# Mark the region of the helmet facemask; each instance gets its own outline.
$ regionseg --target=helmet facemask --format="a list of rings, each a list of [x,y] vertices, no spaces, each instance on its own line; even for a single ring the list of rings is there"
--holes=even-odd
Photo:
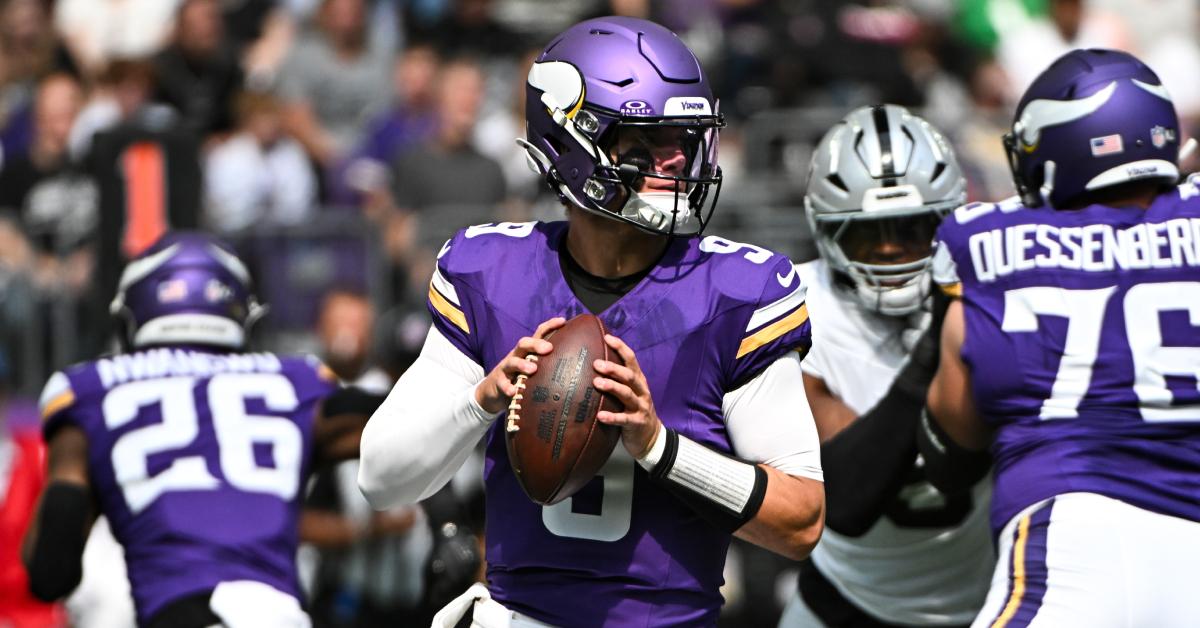
[[[953,207],[946,206],[925,206],[901,212],[892,212],[882,215],[861,212],[838,215],[823,215],[815,218],[814,234],[822,255],[833,271],[844,275],[853,284],[855,296],[866,309],[890,316],[904,316],[919,310],[930,290],[929,270],[931,261],[934,236],[942,217]]]
[[[584,185],[584,209],[631,223],[644,230],[669,235],[694,235],[702,232],[711,216],[722,182],[722,175],[716,164],[718,129],[724,124],[717,115],[693,119],[663,118],[651,120],[616,119],[596,144],[606,159],[602,160]]]

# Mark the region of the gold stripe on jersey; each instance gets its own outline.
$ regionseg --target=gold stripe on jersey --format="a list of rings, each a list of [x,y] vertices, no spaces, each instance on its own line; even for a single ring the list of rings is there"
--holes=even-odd
[[[62,410],[72,405],[75,401],[75,396],[72,390],[68,389],[55,397],[43,406],[41,415],[43,421],[47,420]]]
[[[943,293],[948,296],[958,298],[962,296],[962,287],[961,283],[954,283],[950,284],[938,284]]]
[[[469,327],[464,313],[448,301],[435,288],[431,282],[428,298],[435,309],[444,317],[459,328],[465,333],[470,333]]]
[[[1026,544],[1028,539],[1031,515],[1025,515],[1018,523],[1018,536],[1014,544],[1013,553],[1013,584],[1011,594],[1002,612],[992,624],[990,628],[1003,628],[1015,615],[1021,603],[1025,590],[1025,562]]]
[[[787,316],[761,329],[742,340],[735,358],[740,358],[764,345],[773,341],[805,323],[808,319],[808,311],[805,303],[801,303],[799,307],[794,310]]]
[[[339,378],[329,366],[322,362],[317,365],[316,371],[319,378],[331,382],[338,382]]]

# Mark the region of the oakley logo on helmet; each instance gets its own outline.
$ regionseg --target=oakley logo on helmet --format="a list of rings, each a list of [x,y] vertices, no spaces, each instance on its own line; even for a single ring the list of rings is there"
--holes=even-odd
[[[651,106],[644,100],[630,100],[622,104],[619,111],[624,115],[652,115],[654,112]]]

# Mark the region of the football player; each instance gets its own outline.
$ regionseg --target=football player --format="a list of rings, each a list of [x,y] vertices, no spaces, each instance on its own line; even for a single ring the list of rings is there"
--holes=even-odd
[[[811,345],[804,288],[788,258],[758,247],[700,234],[711,214],[722,179],[716,161],[720,113],[697,59],[673,33],[653,23],[633,18],[601,18],[578,23],[555,38],[533,64],[527,78],[527,150],[531,162],[565,202],[566,222],[485,224],[460,231],[441,250],[428,294],[435,323],[419,359],[402,377],[364,431],[360,485],[376,508],[417,500],[443,486],[482,436],[487,438],[485,469],[487,587],[474,587],[445,609],[436,623],[450,626],[472,606],[476,626],[714,625],[722,602],[718,589],[732,533],[795,559],[807,556],[821,533],[824,498],[816,432],[799,383],[801,354]],[[597,313],[611,332],[605,340],[626,366],[598,359],[596,387],[622,401],[624,412],[600,412],[599,421],[622,428],[622,443],[589,486],[556,505],[543,507],[526,498],[509,464],[500,415],[516,392],[513,379],[538,367],[523,357],[552,351],[544,335],[584,311]]]
[[[1200,191],[1194,179],[1177,187],[1180,128],[1175,108],[1156,74],[1132,55],[1110,50],[1075,50],[1058,59],[1034,81],[1018,105],[1011,133],[1004,138],[1020,197],[996,204],[970,204],[957,210],[939,227],[934,279],[959,298],[950,305],[944,324],[939,369],[931,386],[922,440],[933,478],[958,479],[987,465],[980,452],[988,447],[995,464],[991,523],[998,536],[999,558],[989,594],[975,626],[1192,626],[1200,614],[1195,585],[1200,575],[1200,255]]]
[[[936,362],[936,337],[929,324],[931,304],[929,267],[935,230],[945,213],[964,203],[966,184],[950,145],[941,133],[924,120],[893,104],[856,109],[826,133],[814,152],[804,206],[820,257],[798,267],[814,320],[814,347],[803,363],[804,383],[822,442],[827,504],[826,533],[809,561],[802,563],[799,590],[782,617],[780,626],[967,625],[983,604],[995,558],[987,521],[988,483],[981,480],[971,492],[947,497],[928,483],[916,446],[917,427]]]
[[[49,480],[41,497],[38,517],[24,540],[32,591],[46,601],[63,597],[78,584],[85,538],[98,512],[105,515],[124,550],[139,626],[187,627],[212,625],[289,627],[310,625],[301,607],[295,562],[301,492],[310,467],[319,462],[355,456],[365,415],[343,414],[332,374],[318,360],[244,351],[249,327],[263,311],[253,295],[246,266],[222,243],[202,234],[172,233],[163,237],[124,269],[112,310],[121,324],[124,353],[73,366],[50,377],[40,402],[49,454]]]

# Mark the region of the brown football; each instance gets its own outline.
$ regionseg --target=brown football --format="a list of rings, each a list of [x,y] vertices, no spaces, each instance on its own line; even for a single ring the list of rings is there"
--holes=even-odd
[[[591,480],[608,459],[620,438],[620,429],[596,421],[599,410],[618,411],[623,407],[618,400],[595,389],[593,362],[599,358],[622,364],[621,358],[603,342],[606,329],[598,317],[582,313],[546,337],[553,345],[553,350],[545,356],[529,356],[538,361],[538,370],[531,376],[518,375],[518,393],[511,402],[505,426],[507,449],[511,465],[524,491],[536,503],[550,505],[568,498]]]

